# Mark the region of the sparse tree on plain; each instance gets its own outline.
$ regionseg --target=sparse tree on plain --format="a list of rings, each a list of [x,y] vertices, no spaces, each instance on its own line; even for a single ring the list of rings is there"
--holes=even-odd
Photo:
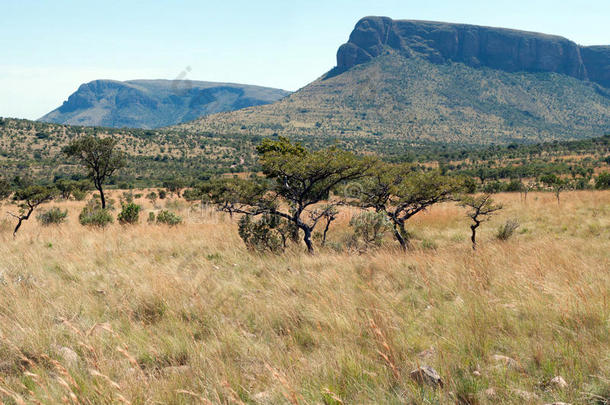
[[[313,152],[307,150],[298,143],[293,143],[281,136],[279,140],[264,140],[257,148],[260,163],[267,178],[267,185],[252,179],[247,180],[239,179],[219,180],[227,184],[214,189],[207,187],[208,200],[218,205],[222,211],[256,216],[266,214],[275,215],[292,223],[303,232],[303,239],[309,253],[315,252],[311,234],[319,221],[327,215],[329,209],[319,210],[314,214],[314,206],[322,201],[328,201],[327,207],[336,206],[343,201],[339,199],[331,199],[331,191],[341,184],[362,178],[374,164],[374,160],[370,158],[360,158],[351,153],[333,147]]]
[[[470,209],[466,215],[473,220],[473,224],[470,225],[471,231],[471,241],[473,250],[476,250],[476,235],[477,229],[484,221],[488,220],[493,213],[502,209],[502,205],[498,204],[495,204],[490,194],[485,194],[478,196],[466,196],[461,199],[460,204],[462,206]]]
[[[392,224],[394,236],[404,251],[408,249],[410,236],[405,225],[410,218],[435,204],[452,199],[454,195],[462,190],[463,186],[461,179],[442,175],[439,171],[423,172],[415,169],[412,165],[406,164],[393,165],[389,164],[378,164],[363,181],[355,203],[365,209],[371,208],[378,212],[384,212]]]
[[[13,236],[15,236],[22,225],[22,223],[30,218],[34,210],[40,205],[50,201],[56,196],[58,192],[57,189],[44,186],[30,186],[23,189],[20,189],[15,192],[13,199],[18,202],[19,210],[19,214],[9,213],[9,214],[18,220],[13,232]]]
[[[125,154],[117,149],[118,140],[111,138],[98,138],[91,136],[85,136],[70,143],[63,151],[68,156],[74,158],[82,165],[86,167],[89,171],[88,175],[92,180],[96,188],[100,194],[101,208],[106,209],[106,201],[103,189],[104,183],[118,170],[126,166]]]

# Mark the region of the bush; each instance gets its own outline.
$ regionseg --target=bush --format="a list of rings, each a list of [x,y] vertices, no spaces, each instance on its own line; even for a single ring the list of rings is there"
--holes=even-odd
[[[362,241],[367,247],[372,246],[380,246],[386,232],[391,229],[391,224],[387,217],[384,213],[380,212],[365,211],[352,218],[350,221],[350,226],[354,228],[354,235],[356,239]]]
[[[172,226],[177,225],[182,223],[182,217],[181,217],[171,211],[163,210],[157,214],[156,221],[157,223],[166,224]]]
[[[114,221],[109,209],[102,209],[100,205],[95,200],[91,200],[83,209],[79,215],[79,222],[84,226],[89,226],[104,227],[110,224]]]
[[[122,209],[118,216],[118,219],[121,224],[134,224],[138,223],[139,219],[139,214],[142,207],[132,202],[125,204],[123,204]]]
[[[167,193],[166,190],[161,189],[160,191],[159,189],[158,195],[159,199],[165,199],[167,197]]]
[[[87,196],[87,191],[85,191],[76,189],[71,192],[71,193],[75,200],[80,201],[84,201]]]
[[[48,210],[39,214],[38,214],[37,218],[41,225],[46,226],[64,223],[66,219],[68,214],[67,210],[63,211],[56,207]]]
[[[500,226],[496,235],[497,240],[505,241],[509,239],[514,233],[517,229],[520,226],[518,222],[514,220],[508,220],[506,223]]]
[[[610,173],[606,172],[601,172],[596,179],[595,184],[595,188],[601,190],[610,189]]]
[[[285,247],[285,241],[277,228],[281,225],[281,218],[271,215],[264,215],[258,220],[253,221],[250,215],[245,215],[240,219],[238,229],[239,235],[248,249],[259,252],[263,252],[268,251],[272,253],[279,253],[283,251]]]
[[[151,211],[152,212],[149,212],[148,218],[147,222],[150,223],[154,223],[156,219],[155,214],[155,213]]]

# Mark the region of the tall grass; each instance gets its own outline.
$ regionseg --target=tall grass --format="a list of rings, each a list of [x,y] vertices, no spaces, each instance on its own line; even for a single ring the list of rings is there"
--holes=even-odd
[[[610,394],[610,192],[567,192],[559,208],[551,194],[531,194],[526,205],[515,195],[499,195],[506,208],[481,228],[480,245],[474,254],[470,247],[468,221],[461,208],[446,203],[414,218],[408,229],[414,233],[414,249],[404,255],[388,237],[380,250],[361,254],[322,248],[316,256],[307,255],[302,247],[294,247],[282,256],[249,253],[238,238],[236,221],[208,209],[189,208],[186,204],[173,204],[185,223],[174,227],[141,223],[127,228],[116,224],[98,230],[77,224],[82,202],[55,204],[69,211],[67,224],[45,228],[29,220],[15,240],[3,226],[0,235],[0,400],[6,403],[121,403],[287,404],[459,403],[602,403]],[[444,380],[444,388],[420,387],[408,374],[419,365],[433,366]],[[348,223],[355,211],[345,210],[331,228],[329,237],[336,247],[349,231]],[[501,243],[494,234],[509,217],[522,224],[514,237]],[[560,374],[569,387],[557,389],[549,381]],[[436,249],[426,249],[422,241],[434,242]],[[141,198],[144,214],[153,209]],[[496,355],[507,356],[515,362],[498,361]],[[523,391],[537,395],[525,401]]]

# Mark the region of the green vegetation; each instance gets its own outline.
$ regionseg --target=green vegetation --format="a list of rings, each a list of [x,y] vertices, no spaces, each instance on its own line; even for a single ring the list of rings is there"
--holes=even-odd
[[[170,211],[166,210],[162,210],[157,214],[156,218],[156,222],[159,224],[164,224],[168,225],[173,226],[181,224],[183,220],[182,217],[181,217],[174,213]]]
[[[55,207],[48,210],[37,215],[37,219],[41,225],[46,226],[52,225],[61,224],[65,222],[68,214],[68,210],[62,210],[57,207]]]
[[[101,210],[106,209],[106,201],[103,189],[104,183],[118,170],[122,168],[126,165],[125,158],[122,152],[118,151],[117,145],[118,140],[110,138],[96,138],[92,136],[85,136],[70,143],[63,151],[67,156],[75,159],[88,170],[88,175],[94,183],[95,188],[99,191],[101,203]]]
[[[141,210],[141,206],[132,202],[127,203],[122,205],[122,209],[118,216],[119,223],[124,224],[135,224],[139,222],[139,214]]]

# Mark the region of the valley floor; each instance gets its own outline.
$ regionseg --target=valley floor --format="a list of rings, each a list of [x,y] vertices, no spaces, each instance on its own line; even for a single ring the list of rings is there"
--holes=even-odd
[[[68,224],[44,228],[31,218],[13,240],[8,217],[0,226],[0,403],[107,403],[366,404],[389,403],[435,404],[606,403],[610,397],[610,192],[563,192],[559,206],[551,193],[530,193],[526,203],[515,193],[495,196],[506,208],[481,227],[480,245],[476,253],[470,249],[468,220],[462,209],[452,204],[441,205],[413,219],[407,227],[415,234],[414,249],[402,254],[390,239],[379,251],[345,252],[350,211],[344,211],[330,230],[328,246],[310,257],[298,246],[281,257],[248,253],[238,236],[235,221],[210,210],[190,209],[184,201],[169,203],[185,217],[185,224],[171,228],[145,224],[150,204],[146,200],[142,224],[128,227],[115,224],[104,230],[93,230],[77,224],[81,201],[52,204],[69,209]],[[435,368],[443,380],[443,388],[422,387],[410,378],[410,372],[422,364]],[[514,237],[502,243],[494,237],[497,227],[510,218],[521,223]],[[550,381],[558,375],[567,382],[564,388]]]

